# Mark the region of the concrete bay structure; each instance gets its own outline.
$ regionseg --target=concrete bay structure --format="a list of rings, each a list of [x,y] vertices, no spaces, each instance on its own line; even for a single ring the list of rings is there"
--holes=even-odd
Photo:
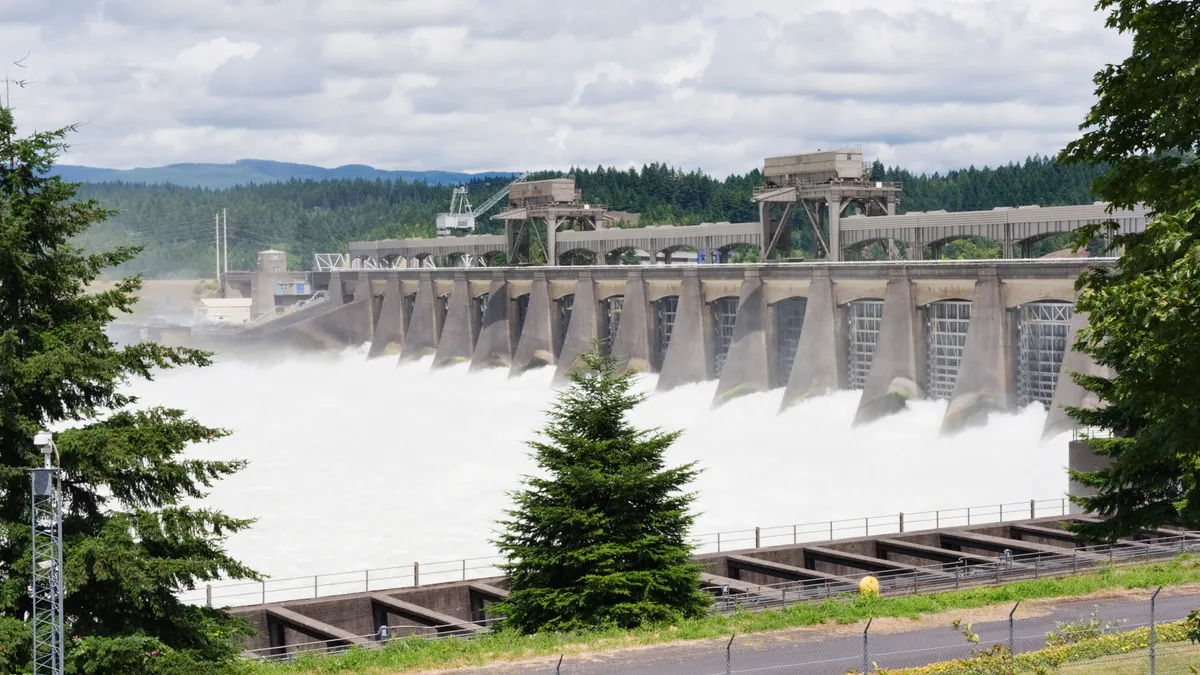
[[[865,423],[903,408],[907,399],[925,396],[950,400],[943,427],[948,432],[982,420],[988,412],[1010,410],[1038,401],[1049,408],[1084,403],[1084,393],[1064,375],[1063,361],[1076,370],[1089,366],[1068,348],[1083,319],[1073,316],[1076,277],[1088,266],[1111,264],[1112,259],[1047,259],[1043,260],[850,262],[737,265],[369,269],[313,274],[313,283],[329,293],[326,302],[236,334],[232,339],[326,346],[371,341],[371,356],[398,352],[402,362],[433,355],[434,367],[468,361],[473,369],[504,367],[514,376],[534,367],[553,367],[560,383],[596,340],[634,369],[658,373],[659,391],[706,380],[718,380],[715,405],[746,393],[783,389],[782,410],[804,399],[838,389],[863,390],[855,423]],[[1054,413],[1047,421],[1047,431],[1069,429],[1069,421]]]

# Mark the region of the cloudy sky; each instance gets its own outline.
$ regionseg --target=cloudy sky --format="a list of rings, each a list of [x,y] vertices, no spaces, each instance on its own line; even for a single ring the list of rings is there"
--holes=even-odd
[[[8,67],[8,77],[34,81],[11,98],[24,129],[83,122],[68,163],[119,168],[256,158],[334,166],[356,162],[391,169],[512,170],[661,162],[722,175],[760,165],[763,157],[860,144],[868,156],[922,171],[1001,163],[1036,153],[1053,153],[1072,137],[1093,98],[1093,72],[1128,55],[1129,41],[1106,28],[1088,0],[351,0],[0,0],[0,60],[10,63],[27,55],[25,69]]]

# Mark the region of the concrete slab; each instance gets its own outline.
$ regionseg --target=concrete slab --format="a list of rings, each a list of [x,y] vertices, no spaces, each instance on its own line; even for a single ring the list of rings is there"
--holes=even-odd
[[[955,563],[964,559],[968,564],[990,564],[995,562],[995,558],[930,546],[894,539],[883,538],[876,540],[877,549],[882,553],[890,551],[900,552],[911,556],[940,562]]]
[[[726,556],[727,564],[734,569],[749,571],[792,581],[808,581],[813,580],[828,581],[856,586],[858,582],[851,578],[811,569],[797,567],[785,564],[742,555]]]

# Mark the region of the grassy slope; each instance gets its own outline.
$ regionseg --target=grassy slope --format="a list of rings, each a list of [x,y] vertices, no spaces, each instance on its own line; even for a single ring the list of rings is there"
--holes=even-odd
[[[427,640],[419,638],[400,640],[381,650],[355,650],[339,655],[300,658],[288,663],[266,664],[246,663],[246,672],[255,675],[327,673],[362,673],[378,675],[433,668],[484,664],[491,661],[514,660],[572,652],[601,650],[759,632],[831,623],[854,623],[872,617],[914,618],[949,610],[978,608],[1021,600],[1078,596],[1109,590],[1172,586],[1200,582],[1200,563],[1186,556],[1169,562],[1115,568],[1074,576],[1017,582],[1006,585],[908,597],[855,597],[800,604],[781,609],[729,615],[711,615],[670,626],[647,627],[634,631],[602,630],[565,634],[541,634],[525,637],[505,630],[469,640]]]

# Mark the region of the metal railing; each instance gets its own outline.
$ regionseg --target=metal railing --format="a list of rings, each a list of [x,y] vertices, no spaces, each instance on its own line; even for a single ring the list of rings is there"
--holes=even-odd
[[[862,536],[900,533],[949,527],[976,525],[1051,516],[1066,516],[1070,510],[1067,498],[957,508],[765,527],[695,535],[692,539],[695,554],[716,553],[734,550],[790,545]],[[395,566],[245,582],[233,581],[215,583],[181,594],[185,603],[236,606],[320,597],[337,594],[390,589],[494,577],[500,575],[501,555]]]
[[[1182,553],[1200,552],[1200,531],[1136,541],[1064,549],[1062,553],[1031,553],[1020,555],[1002,555],[993,562],[970,564],[963,560],[953,563],[914,567],[906,571],[841,575],[841,580],[808,580],[740,587],[736,594],[729,594],[727,588],[709,586],[715,597],[709,612],[723,614],[777,608],[807,602],[844,598],[858,593],[859,582],[868,576],[879,580],[881,596],[900,596],[951,591],[967,587],[993,586],[1018,581],[1071,575],[1084,571],[1172,558]],[[246,657],[262,660],[287,660],[301,653],[314,654],[345,651],[357,640],[359,647],[380,648],[395,640],[416,637],[431,639],[470,638],[489,631],[504,619],[495,617],[481,621],[431,626],[398,625],[381,627],[376,633],[348,638],[324,640],[251,650],[244,653]],[[1009,649],[1014,646],[1010,615]],[[881,652],[876,658],[889,655]]]

